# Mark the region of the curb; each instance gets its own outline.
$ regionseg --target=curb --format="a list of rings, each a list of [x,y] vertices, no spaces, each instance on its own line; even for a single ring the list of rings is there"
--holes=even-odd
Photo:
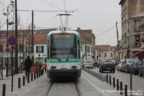
[[[95,72],[85,69],[83,69],[83,70],[92,75],[100,80],[105,81],[106,81],[106,76],[104,76]]]

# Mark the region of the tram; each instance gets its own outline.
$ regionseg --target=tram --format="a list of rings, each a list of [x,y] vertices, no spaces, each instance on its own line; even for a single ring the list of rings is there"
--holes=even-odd
[[[82,67],[81,62],[81,47],[80,36],[78,32],[76,31],[52,31],[48,33],[47,40],[47,77],[51,79],[64,78],[79,78],[81,75],[81,71]]]

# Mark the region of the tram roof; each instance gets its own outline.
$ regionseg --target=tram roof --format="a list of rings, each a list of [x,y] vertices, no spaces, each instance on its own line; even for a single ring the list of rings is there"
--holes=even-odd
[[[52,31],[47,34],[49,35],[59,33],[71,33],[72,35],[72,33],[77,35],[81,35],[76,31],[63,31],[65,32],[59,31]]]

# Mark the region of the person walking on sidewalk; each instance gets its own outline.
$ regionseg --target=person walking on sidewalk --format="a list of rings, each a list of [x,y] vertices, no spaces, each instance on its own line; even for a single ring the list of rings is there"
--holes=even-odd
[[[29,55],[25,61],[25,68],[26,76],[28,76],[30,72],[30,69],[32,65],[32,60],[31,62]]]

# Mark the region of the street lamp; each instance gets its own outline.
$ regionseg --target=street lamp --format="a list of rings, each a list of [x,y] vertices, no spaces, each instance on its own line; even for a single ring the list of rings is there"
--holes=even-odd
[[[13,22],[9,22],[9,18],[8,20],[9,16],[9,7],[15,3],[12,1],[11,0],[11,4],[7,6],[7,13],[4,12],[3,15],[7,16],[6,25],[7,23],[7,37],[6,35],[7,39],[7,43],[6,47],[8,48],[9,44],[8,46],[8,28],[9,30],[8,25],[13,25],[14,23]],[[9,68],[8,64],[9,66],[8,62],[9,64],[8,59],[8,55],[7,53],[7,57],[6,70],[6,77],[8,77],[8,66]]]

